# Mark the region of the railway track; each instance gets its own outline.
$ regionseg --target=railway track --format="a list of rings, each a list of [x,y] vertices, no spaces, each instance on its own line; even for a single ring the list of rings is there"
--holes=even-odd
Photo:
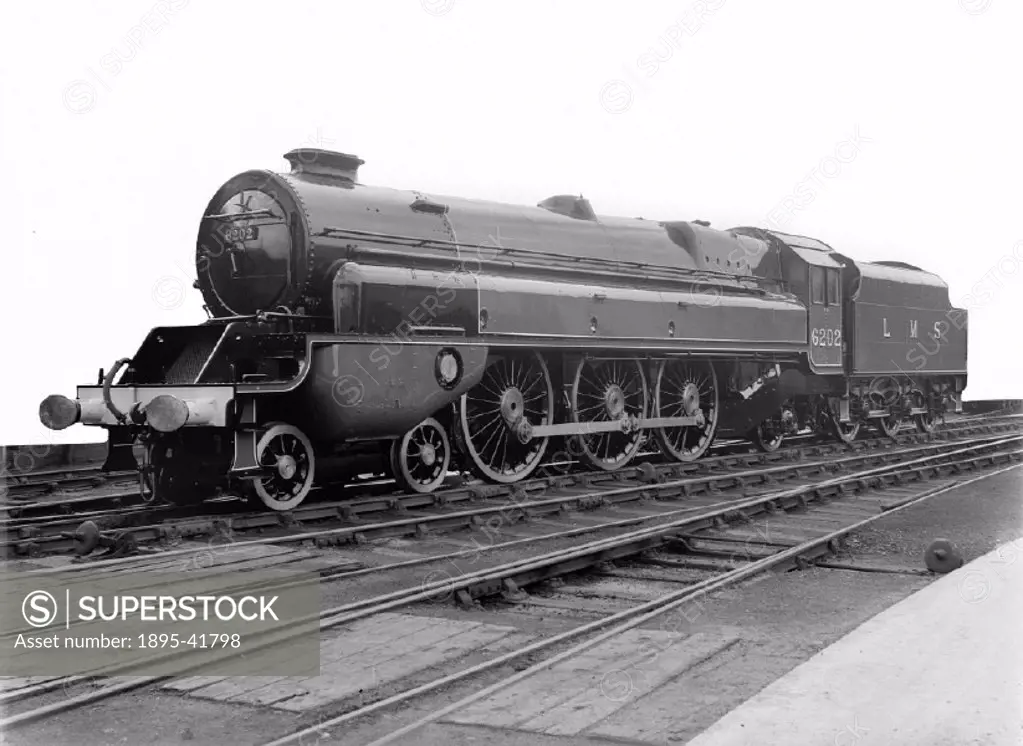
[[[35,472],[20,475],[6,474],[6,498],[13,501],[30,499],[57,493],[66,494],[106,487],[116,488],[125,485],[137,483],[137,473],[133,471],[119,471],[103,472],[100,465],[90,466],[72,467]]]
[[[133,471],[103,472],[99,463],[22,472],[16,469],[4,471],[0,484],[0,513],[12,518],[77,513],[99,514],[95,507],[105,503],[117,509],[146,505],[138,495],[138,474]],[[1000,411],[987,414],[960,416],[946,422],[939,432],[969,431],[983,424],[1022,418],[1018,415]],[[316,492],[357,494],[367,490],[381,489],[382,485],[394,483],[390,480],[371,475],[360,475],[358,480],[347,485],[337,484],[325,485]],[[811,447],[827,448],[840,453],[846,446],[827,437],[805,433],[786,438],[780,451]],[[755,449],[748,441],[729,440],[715,444],[710,450],[718,456],[748,455]],[[542,474],[562,474],[569,470],[579,470],[578,463],[546,463],[537,470]],[[856,441],[852,447],[870,447],[884,438],[872,438]],[[643,459],[661,460],[660,452],[656,451],[637,454],[636,461]],[[912,425],[904,424],[899,439],[917,434]]]
[[[713,500],[718,495],[700,494],[686,509],[663,515],[656,525],[622,531],[645,522],[639,517],[586,527],[585,532],[601,534],[590,541],[554,548],[557,539],[573,539],[581,533],[576,529],[461,552],[489,558],[485,566],[455,575],[415,574],[416,582],[384,593],[372,593],[374,586],[360,581],[399,571],[407,582],[409,567],[450,559],[448,554],[364,569],[332,579],[359,599],[323,610],[318,616],[321,631],[349,628],[416,603],[423,614],[445,607],[437,602],[454,599],[465,608],[502,612],[506,617],[532,613],[548,616],[556,609],[586,612],[584,599],[600,595],[600,582],[645,583],[673,589],[640,602],[633,601],[611,614],[594,612],[595,618],[541,635],[452,672],[450,664],[427,672],[425,680],[370,702],[337,695],[331,715],[274,741],[273,746],[319,738],[319,732],[362,721],[389,708],[409,703],[440,689],[474,692],[414,723],[404,725],[375,743],[392,743],[422,725],[465,708],[710,593],[769,570],[806,567],[838,550],[840,538],[890,514],[999,470],[1014,468],[1023,458],[1023,435],[960,444],[944,452],[839,474],[821,471],[807,484],[779,489],[777,483],[755,496]],[[6,731],[138,688],[183,692],[202,697],[202,688],[216,682],[188,677],[189,672],[202,663],[181,655],[178,676],[116,678],[132,671],[99,670],[29,685],[0,695],[0,702],[18,709],[0,723]],[[86,683],[86,690],[59,702],[44,702],[48,691]],[[274,684],[253,679],[250,691]],[[86,572],[100,572],[107,564],[81,567]],[[513,549],[517,556],[509,561],[498,555]],[[266,692],[271,701],[288,687]],[[281,638],[270,636],[262,644],[272,645]],[[131,558],[110,563],[124,565],[136,560]]]
[[[178,508],[158,509],[143,507],[120,509],[113,515],[103,512],[93,515],[98,527],[109,529],[106,542],[117,556],[136,551],[140,545],[168,544],[212,536],[211,543],[235,541],[252,531],[270,534],[262,542],[313,541],[319,545],[359,542],[382,536],[407,536],[504,521],[510,504],[518,510],[540,515],[582,508],[621,505],[673,495],[690,496],[735,487],[748,492],[757,480],[788,481],[826,470],[861,468],[955,449],[951,431],[939,435],[905,434],[899,446],[889,440],[866,441],[851,455],[835,457],[845,449],[813,445],[771,454],[719,456],[688,464],[644,464],[615,472],[584,473],[529,480],[515,485],[469,485],[423,495],[386,493],[344,501],[311,503],[285,515],[263,512],[238,512],[239,501],[209,502],[200,516]],[[0,542],[8,557],[30,557],[73,550],[82,541],[74,537],[83,516],[79,516],[0,522],[8,537]],[[1012,422],[958,430],[955,435],[977,431],[1008,431],[1017,427]]]
[[[13,517],[74,512],[80,506],[109,502],[117,506],[146,504],[140,499],[137,488],[138,477],[136,472],[102,472],[98,466],[33,473],[10,479],[7,488],[7,505],[0,504],[0,511]],[[393,484],[393,480],[374,475],[361,475],[356,482],[327,484],[315,490],[319,493],[356,493],[379,490]],[[747,441],[725,441],[710,448],[718,455],[749,453],[753,447]],[[579,469],[579,465],[575,461],[560,463],[550,462],[539,467],[538,471],[549,473],[562,473]],[[797,448],[822,439],[808,433],[788,440],[782,450]],[[661,458],[658,451],[637,453],[636,460]],[[102,488],[117,490],[109,493],[98,492]]]
[[[111,472],[106,480],[96,466],[71,469],[72,481],[87,482],[94,488],[62,491],[56,475],[69,473],[63,469],[35,473],[53,488],[42,498],[31,502],[33,495],[18,494],[19,486],[31,486],[24,476],[13,479],[8,474],[7,499],[0,502],[0,513],[6,516],[0,523],[9,529],[17,523],[25,524],[55,516],[74,514],[79,517],[99,516],[106,512],[113,515],[125,510],[148,509],[173,510],[175,506],[154,506],[141,500],[136,487],[137,474],[133,472]],[[899,443],[918,442],[921,437],[941,437],[945,434],[1005,431],[1015,422],[1023,422],[1023,416],[1010,414],[1002,416],[979,415],[956,418],[929,436],[920,435],[911,425],[904,425],[902,431],[894,440]],[[851,444],[845,444],[811,434],[803,434],[786,440],[779,450],[766,456],[770,458],[783,458],[786,453],[805,451],[820,455],[827,453],[842,453],[852,449],[867,449],[887,445],[891,439],[884,437],[861,439]],[[323,495],[333,493],[342,499],[367,492],[377,494],[393,491],[393,481],[366,475],[357,482],[349,484],[330,484],[315,490]],[[695,464],[673,464],[689,471],[704,463],[719,463],[733,455],[744,461],[765,456],[745,441],[724,441],[711,448],[717,455],[703,459]],[[540,466],[538,473],[547,476],[581,472],[576,462],[551,463]],[[200,509],[213,505],[222,506],[226,503],[238,505],[240,501],[229,496],[191,508]],[[637,454],[636,462],[647,459],[656,463],[662,458],[658,450]],[[131,489],[108,492],[99,488],[113,489],[121,479],[130,480]],[[591,478],[607,478],[609,473],[601,471],[589,471]],[[461,482],[467,481],[460,475],[452,475],[448,481]],[[635,466],[622,469],[617,473],[628,474]],[[508,488],[528,484],[536,479],[521,482]],[[96,473],[88,477],[83,473],[91,470]],[[105,512],[101,507],[105,503],[111,506]],[[88,506],[99,504],[100,508],[93,509]]]

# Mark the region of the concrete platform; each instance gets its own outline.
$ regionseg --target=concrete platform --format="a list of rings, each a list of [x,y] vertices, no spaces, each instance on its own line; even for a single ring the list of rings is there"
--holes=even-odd
[[[942,578],[881,613],[772,684],[715,723],[701,735],[689,741],[689,746],[744,746],[752,744],[863,746],[884,745],[1017,746],[1023,742],[1023,543],[1022,539],[1002,546]]]

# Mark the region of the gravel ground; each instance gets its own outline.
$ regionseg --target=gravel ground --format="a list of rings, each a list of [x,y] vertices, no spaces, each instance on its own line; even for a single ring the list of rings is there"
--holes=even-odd
[[[593,746],[611,743],[685,743],[726,712],[874,615],[934,580],[920,575],[816,569],[810,571],[769,574],[705,599],[686,631],[729,629],[743,637],[740,645],[676,679],[637,703],[640,725],[626,734],[612,715],[603,738],[547,738],[532,734],[444,724],[430,726],[402,739],[401,744],[457,746],[486,743],[490,746]],[[49,744],[258,744],[292,731],[310,718],[254,708],[205,702],[177,696],[140,693],[76,710],[7,735],[3,743],[40,745]],[[968,561],[1023,535],[1023,469],[1016,469],[949,492],[889,516],[849,539],[842,561],[916,570],[923,568],[923,551],[935,537],[954,541]],[[483,677],[468,686],[440,694],[390,715],[386,720],[331,731],[329,736],[308,743],[366,744],[402,723],[411,722],[486,685],[492,679]]]

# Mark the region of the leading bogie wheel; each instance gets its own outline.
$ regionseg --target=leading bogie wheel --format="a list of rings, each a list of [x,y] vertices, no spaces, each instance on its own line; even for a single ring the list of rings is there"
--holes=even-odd
[[[307,497],[313,486],[315,474],[315,455],[309,439],[296,427],[282,423],[270,423],[258,442],[256,449],[257,463],[264,469],[264,475],[253,480],[252,487],[255,494],[265,507],[275,511],[289,511],[296,507]]]
[[[407,492],[424,493],[432,492],[444,482],[450,466],[451,454],[450,442],[444,427],[435,418],[428,418],[392,443],[390,461],[395,479],[399,487]]]
[[[180,452],[176,458],[166,456],[170,449],[162,447],[151,450],[151,461],[141,470],[140,494],[144,502],[154,504],[164,503],[184,507],[194,506],[213,496],[214,490],[200,480],[197,475],[200,467],[199,461],[187,451]]]

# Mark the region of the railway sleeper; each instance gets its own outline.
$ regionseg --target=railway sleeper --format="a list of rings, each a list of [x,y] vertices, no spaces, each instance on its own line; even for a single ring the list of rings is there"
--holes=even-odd
[[[785,562],[780,563],[772,568],[772,572],[780,572],[803,571],[815,568],[818,561],[823,558],[831,556],[833,552],[830,548],[831,541],[818,544],[799,555]]]
[[[676,560],[653,557],[637,560],[639,563],[678,570],[696,570],[716,572],[730,572],[743,566],[754,559],[759,559],[760,557],[752,558],[738,562],[730,561],[723,561],[734,559],[737,553],[730,554],[684,555],[682,560]]]
[[[523,588],[558,576],[562,576],[581,571],[602,563],[636,555],[644,551],[662,546],[667,538],[662,536],[651,536],[617,546],[608,547],[592,552],[585,552],[537,567],[519,570],[501,579],[490,579],[469,585],[455,594],[458,602],[463,605],[482,598],[502,594],[506,589],[505,580],[511,579],[517,588]]]
[[[609,500],[602,495],[591,496],[576,498],[572,501],[572,509],[579,511],[590,511],[599,509],[609,505]]]
[[[914,576],[918,577],[931,575],[930,571],[914,568],[905,568],[885,566],[879,566],[859,565],[852,563],[844,563],[818,559],[814,564],[817,568],[840,570],[867,573],[892,574]]]
[[[675,553],[689,557],[732,559],[741,558],[745,562],[752,561],[773,555],[777,551],[777,547],[747,542],[736,539],[732,539],[727,541],[709,542],[705,544],[702,540],[690,541],[683,544],[671,543],[665,548]]]
[[[509,603],[516,604],[523,603],[528,600],[529,594],[522,590],[511,578],[506,578],[503,582],[504,589],[501,595],[503,600]]]
[[[15,545],[15,554],[18,556],[23,556],[32,558],[41,556],[43,551],[41,545],[34,541],[26,541],[24,542],[20,542]]]

